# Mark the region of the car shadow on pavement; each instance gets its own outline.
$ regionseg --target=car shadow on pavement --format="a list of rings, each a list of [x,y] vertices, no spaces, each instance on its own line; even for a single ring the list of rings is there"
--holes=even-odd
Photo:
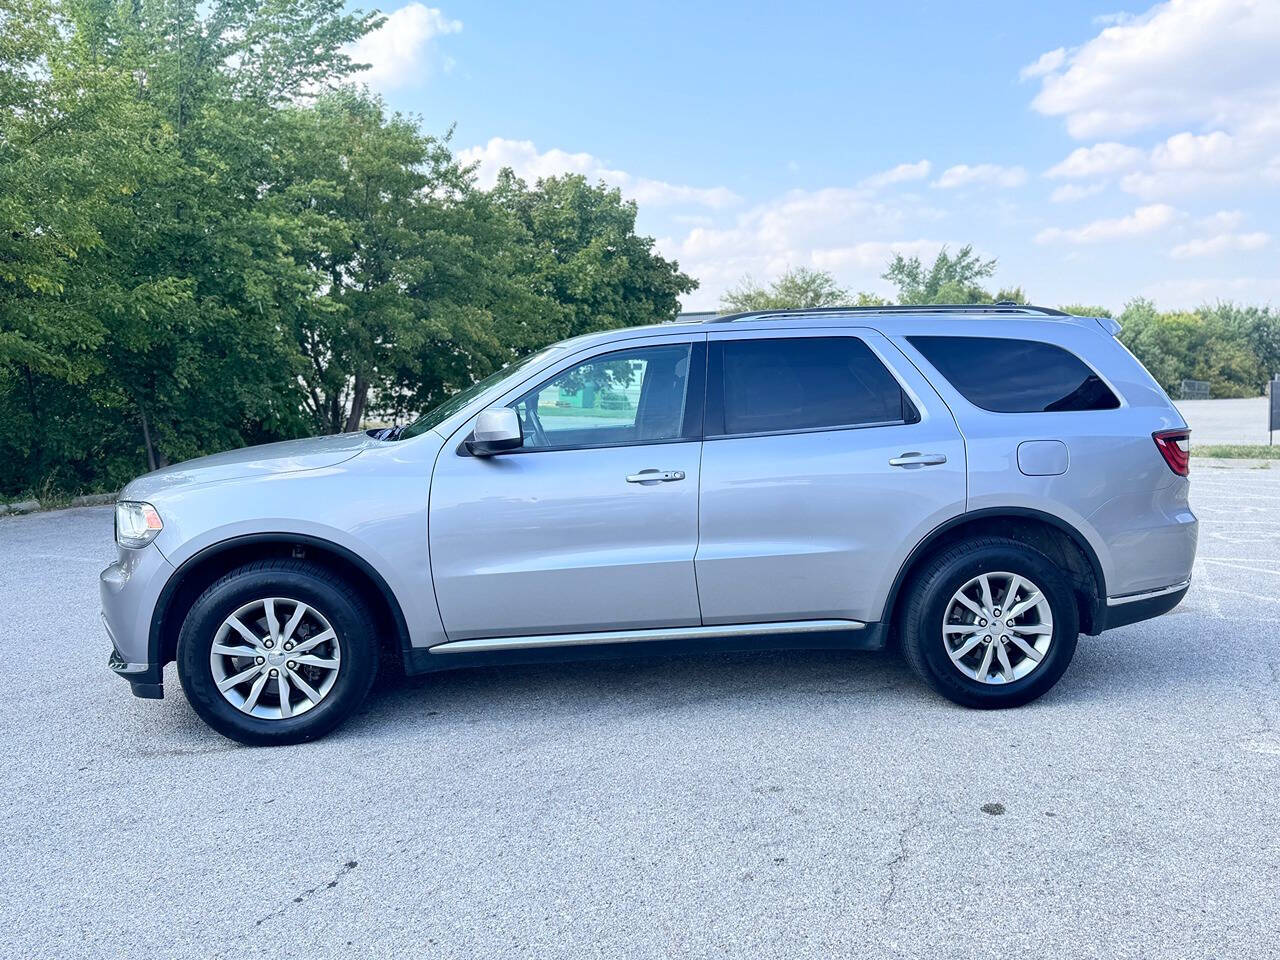
[[[837,699],[863,701],[885,696],[908,697],[952,708],[924,688],[895,651],[790,650],[746,653],[714,653],[525,665],[465,668],[410,677],[386,676],[379,679],[361,715],[342,729],[353,732],[386,724],[421,726],[445,715],[453,720],[490,721],[531,710],[543,719],[600,713],[631,716],[733,704],[735,708],[787,700],[802,702]]]

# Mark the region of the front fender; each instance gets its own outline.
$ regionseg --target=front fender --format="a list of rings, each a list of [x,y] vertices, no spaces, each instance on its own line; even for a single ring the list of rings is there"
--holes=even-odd
[[[300,539],[332,545],[380,578],[401,608],[411,647],[429,646],[445,639],[431,579],[427,535],[429,479],[439,438],[390,443],[334,467],[172,488],[151,499],[165,524],[154,544],[180,576],[183,566],[227,543],[253,538]]]

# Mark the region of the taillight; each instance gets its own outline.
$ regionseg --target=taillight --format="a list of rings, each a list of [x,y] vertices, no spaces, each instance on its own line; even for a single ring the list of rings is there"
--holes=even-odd
[[[1152,436],[1157,447],[1171,470],[1176,474],[1184,477],[1189,475],[1189,429],[1176,429],[1155,432]]]

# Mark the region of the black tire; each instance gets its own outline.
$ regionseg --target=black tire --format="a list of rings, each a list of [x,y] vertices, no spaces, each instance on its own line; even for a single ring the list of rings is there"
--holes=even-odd
[[[287,558],[273,558],[241,566],[216,580],[199,597],[188,612],[179,634],[177,657],[179,677],[186,697],[197,714],[217,732],[240,743],[256,746],[292,744],[317,739],[332,731],[358,709],[369,691],[378,669],[379,646],[371,628],[374,618],[360,594],[333,571],[309,561]],[[231,704],[218,690],[209,659],[217,631],[228,616],[246,604],[268,597],[289,597],[321,611],[338,636],[341,646],[341,664],[331,688],[317,704],[296,716],[276,719],[251,716]]]
[[[906,660],[932,690],[965,707],[989,709],[1021,706],[1038,698],[1054,686],[1070,664],[1078,639],[1079,615],[1072,589],[1059,568],[1044,554],[1014,540],[998,537],[986,537],[967,540],[949,547],[927,561],[911,581],[904,605],[902,621],[902,648]],[[1042,661],[1026,675],[1007,683],[982,683],[961,672],[952,662],[943,642],[941,630],[952,597],[966,582],[981,574],[1000,571],[1024,576],[1038,586],[1048,603],[1053,617],[1051,641]]]

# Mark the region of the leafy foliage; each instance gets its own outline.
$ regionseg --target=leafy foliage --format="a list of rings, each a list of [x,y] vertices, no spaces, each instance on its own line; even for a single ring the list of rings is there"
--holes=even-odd
[[[493,191],[481,191],[443,139],[422,134],[417,119],[389,113],[379,99],[351,84],[359,69],[344,51],[381,19],[328,0],[0,0],[0,491],[111,489],[149,467],[241,444],[359,427],[370,416],[404,419],[524,353],[570,334],[671,318],[694,282],[635,233],[635,208],[614,191],[576,178],[555,178],[529,186],[506,174]]]
[[[1212,397],[1237,397],[1258,396],[1271,371],[1280,371],[1280,353],[1275,350],[1280,341],[1280,315],[1267,308],[1241,308],[1229,303],[1205,306],[1193,312],[1158,312],[1151,301],[1139,298],[1129,302],[1118,319],[1122,326],[1120,338],[1172,396],[1178,397],[1182,379],[1209,381]]]
[[[983,260],[973,252],[972,245],[965,245],[952,257],[943,246],[930,268],[926,269],[917,255],[906,259],[899,253],[895,255],[882,277],[898,287],[898,302],[905,305],[952,303],[961,304],[990,303],[994,298],[978,282],[994,275],[996,259]],[[1000,299],[1009,293],[1024,303],[1020,289],[1016,291],[1002,291]]]
[[[829,272],[800,267],[786,269],[781,276],[766,287],[759,284],[750,277],[744,277],[736,287],[729,290],[721,298],[720,305],[723,312],[741,312],[763,310],[818,308],[850,305],[850,293],[838,285]],[[860,294],[858,298],[867,299],[870,295]]]

